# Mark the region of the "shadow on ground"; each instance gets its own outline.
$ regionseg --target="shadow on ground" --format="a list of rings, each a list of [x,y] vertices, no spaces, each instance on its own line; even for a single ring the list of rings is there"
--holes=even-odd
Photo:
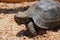
[[[29,6],[25,7],[21,7],[13,9],[0,9],[0,13],[9,14],[14,13],[18,13],[19,11],[22,12],[26,11],[29,7]]]
[[[24,31],[24,30],[21,31],[16,34],[17,37],[21,37],[22,35],[25,36],[29,37],[30,38],[37,37],[35,36],[42,35],[42,37],[44,33],[45,34],[47,33],[45,32],[49,30],[39,28],[35,30],[37,30],[37,35],[34,36],[33,34],[32,36],[28,30]],[[60,28],[60,27],[55,28],[50,30],[49,31],[57,32]],[[45,37],[46,36],[44,36],[44,37]]]
[[[57,32],[60,28],[59,26],[58,26],[53,29],[44,29],[40,28],[35,25],[36,26],[35,29],[37,31],[37,35],[33,36],[35,35],[31,35],[29,31],[28,32],[28,28],[26,31],[23,30],[17,33],[16,35],[17,37],[26,36],[30,38],[35,37],[39,35],[42,35],[42,37],[44,33],[45,35],[48,30],[53,32]],[[19,25],[20,25],[19,19],[16,20],[15,18],[16,23]]]

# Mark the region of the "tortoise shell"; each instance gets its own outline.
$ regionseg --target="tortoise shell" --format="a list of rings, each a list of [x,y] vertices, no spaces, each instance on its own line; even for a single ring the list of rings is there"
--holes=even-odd
[[[27,16],[32,18],[34,22],[38,27],[48,29],[53,28],[59,25],[60,25],[60,3],[56,1],[52,0],[44,0],[46,1],[42,0],[38,2],[30,7],[25,13],[27,13]]]

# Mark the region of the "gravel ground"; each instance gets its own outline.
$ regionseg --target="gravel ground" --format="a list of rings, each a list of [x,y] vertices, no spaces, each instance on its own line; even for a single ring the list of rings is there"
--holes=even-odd
[[[18,13],[24,13],[19,11],[15,13],[12,11],[11,11],[10,15],[9,13],[10,11],[5,13],[3,10],[2,12],[0,12],[0,36],[0,40],[60,40],[60,27],[56,28],[52,30],[48,30],[40,29],[38,32],[40,33],[38,35],[30,38],[29,36],[18,37],[16,36],[20,31],[25,30],[26,30],[26,26],[22,24],[23,25],[18,25],[15,20],[14,18],[14,14],[15,15]],[[3,9],[8,9],[6,10],[13,9],[20,7],[25,7],[29,5],[30,6],[36,2],[28,2],[30,3],[26,2],[24,3],[0,3],[0,11],[2,10]]]

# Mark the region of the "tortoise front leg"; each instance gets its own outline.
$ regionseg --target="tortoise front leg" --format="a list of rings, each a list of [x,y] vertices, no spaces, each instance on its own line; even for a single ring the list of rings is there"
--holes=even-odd
[[[33,22],[29,22],[27,26],[27,28],[31,34],[32,35],[36,35],[37,34],[35,29],[34,26]]]

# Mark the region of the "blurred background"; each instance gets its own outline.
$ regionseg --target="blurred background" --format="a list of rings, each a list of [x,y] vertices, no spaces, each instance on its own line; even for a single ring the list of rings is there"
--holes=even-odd
[[[0,0],[2,2],[26,2],[24,1],[30,2],[37,1],[39,0]],[[59,1],[60,3],[60,0],[56,0]]]

